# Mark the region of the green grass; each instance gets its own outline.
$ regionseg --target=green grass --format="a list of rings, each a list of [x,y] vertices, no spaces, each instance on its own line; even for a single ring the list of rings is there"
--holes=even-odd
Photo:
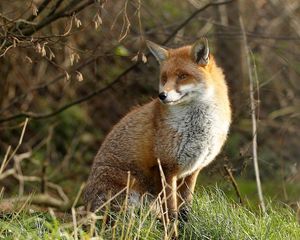
[[[180,239],[229,239],[227,240],[242,239],[272,239],[277,240],[284,239],[295,240],[300,239],[300,226],[296,218],[295,212],[285,205],[277,203],[267,203],[267,214],[262,214],[258,208],[252,209],[241,206],[235,202],[227,198],[219,189],[202,190],[194,200],[193,206],[190,213],[188,222],[179,224],[179,233]],[[162,223],[150,212],[148,207],[142,206],[140,208],[130,209],[126,212],[115,214],[114,219],[114,224],[103,224],[103,215],[91,217],[87,220],[77,216],[77,224],[75,229],[71,216],[68,222],[53,216],[48,213],[36,213],[30,214],[24,210],[19,214],[7,214],[2,216],[0,220],[0,239],[75,239],[74,229],[76,231],[78,239],[89,239],[93,236],[98,236],[95,239],[163,239],[165,233],[165,229]]]

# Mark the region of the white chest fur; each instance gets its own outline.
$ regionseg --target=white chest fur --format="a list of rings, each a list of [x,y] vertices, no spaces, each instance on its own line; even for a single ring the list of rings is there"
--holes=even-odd
[[[229,127],[229,121],[226,121],[220,117],[220,112],[216,105],[211,103],[202,103],[197,102],[195,103],[183,106],[172,106],[170,109],[170,114],[166,119],[168,125],[175,130],[179,137],[179,142],[178,139],[173,152],[172,153],[180,167],[180,177],[183,177],[193,172],[200,167],[204,167],[210,163],[216,156],[219,152],[225,140]]]

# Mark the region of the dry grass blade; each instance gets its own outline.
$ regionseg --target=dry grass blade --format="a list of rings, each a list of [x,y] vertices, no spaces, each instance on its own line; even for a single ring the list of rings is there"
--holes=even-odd
[[[82,183],[79,190],[73,203],[72,208],[75,208],[78,202],[84,188],[85,184],[86,183]]]
[[[161,199],[160,200],[160,204],[161,214],[165,231],[165,237],[169,236],[168,235],[168,226],[169,224],[168,211],[167,207],[164,209],[163,205],[166,206],[167,206],[167,202],[166,185],[166,179],[162,168],[161,163],[159,159],[157,159],[158,164],[161,177],[162,187],[163,198]]]
[[[7,165],[10,161],[15,155],[21,145],[22,144],[25,132],[29,119],[27,118],[26,118],[23,124],[22,132],[21,133],[18,143],[16,147],[9,157],[8,157],[11,147],[9,146],[3,161],[1,165],[0,172],[0,177],[1,175],[1,174]]]
[[[72,207],[71,212],[72,210],[72,215],[73,225],[74,231],[73,229],[74,233],[74,239],[77,240],[78,238],[78,231],[77,224],[76,213],[75,208]]]

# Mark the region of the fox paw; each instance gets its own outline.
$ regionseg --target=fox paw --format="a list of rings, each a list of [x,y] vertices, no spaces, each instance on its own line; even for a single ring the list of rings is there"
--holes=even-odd
[[[188,221],[189,211],[190,213],[190,208],[187,206],[185,206],[181,208],[179,212],[178,217],[179,221],[183,222],[187,222]]]

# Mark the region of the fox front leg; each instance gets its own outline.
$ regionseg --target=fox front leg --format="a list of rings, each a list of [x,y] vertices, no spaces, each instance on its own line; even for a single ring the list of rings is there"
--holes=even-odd
[[[165,218],[166,216],[167,221],[170,220],[172,221],[177,218],[177,213],[178,209],[177,204],[177,177],[173,175],[171,176],[167,176],[166,174],[166,184],[164,184],[165,190],[164,188],[165,194],[163,201],[164,207],[164,213],[166,214]]]
[[[199,169],[195,171],[195,172],[188,176],[178,182],[178,191],[179,195],[178,200],[178,206],[180,209],[179,213],[181,218],[184,220],[187,220],[187,218],[189,206],[191,204],[196,183],[198,175],[200,171],[200,169]]]

